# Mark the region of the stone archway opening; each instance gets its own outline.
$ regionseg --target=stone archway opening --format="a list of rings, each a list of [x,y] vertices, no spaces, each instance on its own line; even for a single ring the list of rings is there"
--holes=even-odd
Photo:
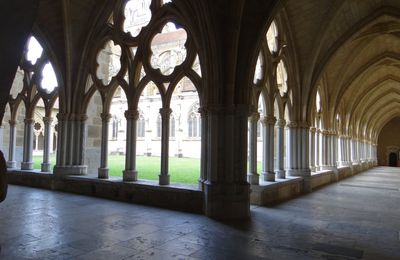
[[[389,155],[388,162],[389,162],[389,166],[392,167],[397,167],[398,156],[397,153],[393,152],[392,151]]]

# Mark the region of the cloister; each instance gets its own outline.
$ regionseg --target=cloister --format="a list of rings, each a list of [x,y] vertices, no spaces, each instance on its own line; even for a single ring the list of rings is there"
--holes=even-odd
[[[373,167],[374,177],[393,175],[393,183],[397,183],[395,170],[376,166],[398,166],[400,148],[399,69],[400,2],[395,0],[264,0],[217,1],[213,0],[120,0],[116,1],[100,0],[17,0],[9,3],[0,3],[2,41],[0,45],[0,148],[6,156],[8,170],[7,177],[12,189],[19,185],[80,194],[201,214],[218,220],[243,220],[260,215],[250,208],[271,206],[314,191],[337,182],[362,179]],[[171,182],[170,157],[193,157],[199,159],[198,182],[194,185]],[[156,169],[157,181],[144,180],[137,168],[137,156],[158,156],[160,162]],[[119,177],[110,177],[109,153],[121,153],[124,159],[124,169]],[[40,150],[41,168],[34,169],[34,153]],[[262,213],[262,218],[268,218],[268,213]]]

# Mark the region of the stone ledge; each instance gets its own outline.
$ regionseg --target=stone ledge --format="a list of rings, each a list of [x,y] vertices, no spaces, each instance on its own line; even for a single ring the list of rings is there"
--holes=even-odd
[[[9,184],[28,186],[39,188],[68,192],[98,197],[127,202],[136,203],[153,206],[194,213],[203,213],[203,209],[204,193],[193,186],[176,184],[161,186],[154,182],[149,181],[123,182],[122,179],[115,178],[109,179],[99,179],[89,176],[57,176],[50,173],[43,173],[39,171],[29,171],[14,170],[7,172]]]
[[[311,190],[314,190],[321,187],[331,183],[334,182],[335,182],[336,179],[335,172],[331,170],[322,170],[324,171],[320,171],[311,174]]]
[[[278,179],[274,182],[261,182],[260,185],[251,185],[250,203],[254,205],[264,206],[265,205],[270,206],[297,196],[303,193],[303,178],[299,177],[287,177],[287,179]]]

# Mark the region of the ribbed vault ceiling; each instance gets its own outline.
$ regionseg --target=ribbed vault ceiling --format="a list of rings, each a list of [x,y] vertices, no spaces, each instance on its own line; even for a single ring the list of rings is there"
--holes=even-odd
[[[310,0],[304,1],[288,0],[282,2],[283,10],[288,21],[288,25],[296,54],[296,59],[299,77],[303,95],[301,103],[308,104],[318,85],[322,86],[326,95],[325,99],[329,108],[327,118],[332,121],[338,112],[345,120],[347,129],[352,124],[365,127],[373,134],[380,130],[391,118],[400,116],[399,102],[400,66],[400,1],[396,0]],[[70,67],[61,69],[72,70],[81,60],[65,60],[65,57],[80,57],[79,53],[75,55],[65,55],[70,50],[79,50],[78,46],[84,46],[89,34],[96,28],[92,27],[108,12],[113,1],[99,0],[78,0],[64,1],[42,0],[36,23],[36,28],[46,39],[52,50],[62,66]],[[67,42],[75,46],[65,46]]]
[[[310,0],[306,1],[288,0],[285,5],[285,11],[290,24],[290,31],[295,41],[299,72],[301,79],[300,84],[303,90],[311,89],[310,94],[314,95],[317,88],[323,88],[326,111],[324,116],[328,126],[332,126],[338,113],[343,120],[345,131],[354,128],[356,132],[349,133],[354,135],[365,134],[375,139],[383,126],[393,118],[400,116],[400,1],[376,0],[350,1],[336,0]],[[303,102],[307,103],[309,97],[303,97]]]

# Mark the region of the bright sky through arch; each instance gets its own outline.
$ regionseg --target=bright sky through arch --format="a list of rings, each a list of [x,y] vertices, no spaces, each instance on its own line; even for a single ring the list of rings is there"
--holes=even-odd
[[[30,37],[28,45],[27,60],[28,60],[34,65],[37,61],[37,59],[41,57],[43,50],[43,49],[40,44],[36,39],[34,36]]]
[[[58,85],[56,75],[52,66],[50,62],[48,62],[44,67],[42,73],[42,78],[41,85],[44,90],[48,93],[51,93]]]

